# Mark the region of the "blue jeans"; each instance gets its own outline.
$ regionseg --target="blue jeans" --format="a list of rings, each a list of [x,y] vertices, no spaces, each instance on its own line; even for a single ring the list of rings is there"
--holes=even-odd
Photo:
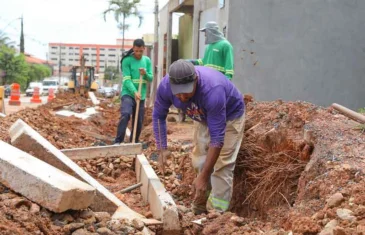
[[[132,115],[132,127],[130,139],[131,143],[133,139],[133,130],[135,118],[136,110],[136,103],[135,99],[127,95],[123,95],[121,99],[121,106],[120,110],[121,112],[121,116],[118,127],[117,132],[117,136],[115,139],[115,143],[120,143],[124,142],[125,135],[129,120],[130,120],[130,116]],[[140,103],[138,119],[136,135],[136,143],[138,143],[143,124],[144,115],[145,109],[144,104],[144,100],[141,100]]]

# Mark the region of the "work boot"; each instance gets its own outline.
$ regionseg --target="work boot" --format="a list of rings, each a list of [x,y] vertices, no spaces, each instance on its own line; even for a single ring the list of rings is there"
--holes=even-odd
[[[199,215],[205,213],[206,215],[208,211],[207,210],[206,205],[197,205],[193,203],[192,202],[191,208],[193,212],[195,215]]]

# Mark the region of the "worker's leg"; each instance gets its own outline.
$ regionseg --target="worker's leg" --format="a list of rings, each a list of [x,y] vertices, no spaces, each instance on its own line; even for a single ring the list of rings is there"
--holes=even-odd
[[[121,99],[121,110],[120,108],[121,115],[117,131],[117,136],[115,140],[115,143],[120,143],[124,142],[125,134],[126,130],[129,120],[135,105],[135,100],[131,97],[127,95],[123,95]]]
[[[208,149],[209,145],[210,139],[209,131],[207,125],[198,122],[194,122],[194,136],[193,141],[194,147],[192,153],[192,164],[197,174],[199,174],[200,173],[205,162]],[[192,209],[195,214],[200,214],[206,212],[207,210],[206,206],[209,194],[209,192],[207,192],[206,200],[199,202],[193,202],[192,205]]]
[[[208,205],[208,209],[214,209],[220,211],[224,211],[228,210],[230,202],[232,196],[233,184],[233,175],[237,156],[240,149],[241,143],[243,138],[244,130],[244,123],[245,119],[244,115],[240,118],[236,119],[232,121],[228,121],[227,123],[224,141],[224,145],[222,149],[219,157],[215,165],[213,174],[211,176],[211,180],[212,190],[209,196]]]
[[[137,124],[136,139],[136,143],[140,142],[139,141],[139,138],[142,130],[144,118],[145,106],[145,101],[141,99],[140,104],[138,118]],[[133,127],[134,129],[135,116],[136,112],[135,111],[136,107],[135,106],[134,111],[132,117],[132,128],[131,141],[132,143]]]

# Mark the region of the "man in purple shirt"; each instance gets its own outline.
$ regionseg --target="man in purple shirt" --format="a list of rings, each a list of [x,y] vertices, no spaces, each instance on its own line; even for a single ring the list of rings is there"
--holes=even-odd
[[[196,121],[194,132],[194,148],[192,154],[192,164],[198,174],[193,184],[195,194],[192,207],[195,214],[200,214],[206,212],[208,208],[223,211],[228,210],[232,194],[233,178],[233,174],[236,158],[242,141],[244,129],[244,113],[245,109],[242,95],[234,85],[221,73],[209,67],[195,66],[191,63],[184,60],[179,60],[170,65],[169,74],[164,77],[158,88],[153,113],[153,125],[157,148],[162,149],[162,153],[159,157],[163,159],[171,154],[167,149],[166,123],[166,119],[170,106],[174,105],[177,108],[181,109],[191,118]]]

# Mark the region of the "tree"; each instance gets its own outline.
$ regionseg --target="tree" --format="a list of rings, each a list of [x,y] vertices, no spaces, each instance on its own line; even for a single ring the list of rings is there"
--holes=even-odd
[[[22,54],[16,55],[16,51],[15,50],[4,45],[0,45],[0,70],[2,70],[2,79],[1,84],[3,85],[13,83],[18,83],[23,87],[23,89],[26,84],[26,78],[28,71],[28,66],[25,60],[25,56]]]
[[[104,20],[106,21],[106,15],[109,13],[114,13],[114,18],[118,24],[118,28],[122,31],[122,48],[124,51],[125,32],[129,30],[130,25],[126,23],[126,19],[132,16],[138,17],[139,21],[139,23],[138,27],[140,27],[142,23],[143,18],[139,11],[138,10],[138,5],[140,2],[140,0],[110,0],[108,9],[103,12],[104,16]],[[120,22],[120,19],[122,19],[122,22]]]
[[[0,31],[0,46],[4,45],[8,47],[13,47],[13,43],[15,42],[11,41],[11,40],[4,32]]]
[[[42,80],[43,78],[51,76],[51,70],[48,66],[40,64],[29,64],[28,67],[28,73],[26,77],[25,86],[25,87],[29,87],[29,85],[31,82],[38,81]]]
[[[121,77],[118,71],[118,68],[114,66],[110,66],[106,67],[106,68],[104,72],[104,79],[106,80],[115,81],[120,79]]]

